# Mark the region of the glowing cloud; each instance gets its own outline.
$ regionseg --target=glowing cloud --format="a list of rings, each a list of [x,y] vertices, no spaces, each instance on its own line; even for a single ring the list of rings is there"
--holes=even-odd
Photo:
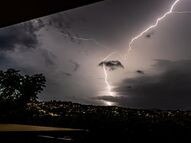
[[[157,27],[159,23],[163,20],[170,14],[190,14],[191,12],[191,11],[173,11],[175,7],[181,0],[175,0],[173,4],[171,6],[169,10],[164,14],[161,17],[157,18],[155,23],[149,26],[140,33],[131,39],[129,43],[129,47],[127,52],[127,56],[129,54],[132,49],[132,46],[135,42],[137,40],[143,36],[146,33],[152,29]],[[112,87],[109,82],[108,77],[107,69],[108,65],[114,66],[116,65],[122,67],[124,66],[118,61],[119,62],[113,61],[106,61],[109,57],[116,53],[117,52],[113,52],[111,53],[105,57],[99,65],[103,67],[104,75],[104,80],[107,87],[108,93],[109,95],[107,96],[115,96],[115,95],[112,91]],[[99,42],[95,39],[79,37],[78,36],[68,35],[67,33],[63,33],[64,36],[68,37],[72,36],[73,39],[85,41],[89,41],[94,42],[97,46],[105,48],[107,48],[108,47],[104,45]],[[137,71],[137,73],[141,73],[143,74],[145,72],[139,71]],[[111,104],[109,102],[105,105],[111,106]]]
[[[124,68],[124,67],[121,63],[120,61],[115,61],[111,60],[113,61],[101,61],[103,62],[99,63],[100,64],[98,65],[103,67],[104,66],[111,71],[115,70],[119,68]]]

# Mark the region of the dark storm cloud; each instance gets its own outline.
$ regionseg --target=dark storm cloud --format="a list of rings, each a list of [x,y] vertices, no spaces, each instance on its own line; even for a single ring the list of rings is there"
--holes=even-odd
[[[135,71],[139,74],[144,74],[144,71],[140,70]]]
[[[103,62],[99,63],[99,66],[103,66],[101,67],[105,66],[111,71],[115,70],[119,68],[124,68],[124,67],[121,63],[120,61],[101,61]]]
[[[1,51],[14,50],[16,45],[21,46],[27,48],[35,48],[38,44],[38,37],[36,33],[41,27],[42,26],[36,25],[31,21],[29,22],[23,23],[16,25],[1,29],[0,32],[0,49]]]
[[[77,40],[77,39],[73,37],[79,37],[76,34],[72,33],[72,23],[78,22],[80,21],[76,21],[69,16],[68,15],[67,13],[60,13],[55,15],[50,16],[46,19],[46,23],[48,23],[45,25],[50,26],[56,28],[59,32],[63,33],[63,36],[67,36],[72,42],[76,42]]]
[[[49,26],[53,26],[61,30],[71,29],[71,24],[72,26],[73,20],[66,14],[68,13],[63,13],[61,14],[60,12],[59,14],[50,16],[51,17],[48,17],[47,21]]]
[[[115,91],[122,97],[106,97],[108,96],[98,97],[101,99],[110,101],[117,102],[121,105],[130,107],[149,108],[175,109],[191,109],[191,103],[190,105],[191,97],[191,60],[173,61],[161,60],[157,60],[157,62],[154,66],[159,72],[158,74],[152,75],[145,75],[129,79],[124,80]]]
[[[64,34],[68,34],[68,37],[71,37],[71,39],[77,41],[72,37],[77,34],[81,37],[86,38],[92,38],[103,43],[108,44],[115,43],[119,41],[125,37],[122,36],[130,36],[134,35],[135,30],[137,31],[142,30],[143,26],[148,25],[152,19],[155,19],[158,15],[169,7],[169,5],[173,0],[168,1],[164,0],[156,1],[158,0],[146,0],[142,1],[138,0],[107,0],[94,5],[88,6],[77,10],[73,10],[55,15],[50,16],[49,20],[49,24],[55,27]],[[136,14],[139,13],[139,15]],[[144,25],[143,24],[144,21]]]

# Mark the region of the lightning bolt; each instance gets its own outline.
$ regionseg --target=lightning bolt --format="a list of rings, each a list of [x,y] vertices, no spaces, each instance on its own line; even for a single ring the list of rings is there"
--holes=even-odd
[[[110,83],[109,83],[107,70],[105,65],[103,63],[104,78],[105,76],[104,80],[107,87],[108,92],[109,96],[115,96],[114,92],[112,92],[112,87]],[[110,57],[115,54],[117,53],[115,52],[113,52],[111,53],[102,60],[103,61],[105,61]]]
[[[161,17],[157,18],[156,22],[152,25],[151,25],[139,34],[137,36],[133,37],[129,43],[129,46],[127,54],[128,56],[130,52],[133,48],[132,47],[132,46],[136,40],[137,40],[144,35],[144,34],[152,29],[157,27],[159,23],[169,15],[172,14],[187,14],[191,13],[191,11],[173,11],[175,7],[181,0],[175,0],[175,1],[171,6],[169,10],[164,14]],[[104,76],[104,80],[107,87],[108,92],[110,96],[115,96],[113,92],[112,91],[112,87],[110,83],[109,83],[107,70],[105,65],[103,65]],[[96,40],[95,39],[85,38],[74,36],[71,37],[78,40],[86,41],[90,41],[94,42],[97,46],[102,47],[107,47]],[[111,53],[102,60],[103,61],[107,60],[108,58],[117,53],[118,52],[113,52]],[[70,36],[67,34],[66,34],[62,33],[66,36]]]
[[[113,52],[111,53],[102,60],[102,61],[106,61],[108,58],[117,53],[118,52]]]
[[[69,35],[65,33],[61,33],[66,37],[70,37],[70,36],[74,39],[84,41],[90,41],[94,43],[99,47],[102,47],[107,48],[107,46],[103,44],[102,44],[95,39],[91,38],[87,38],[75,36],[73,35]]]
[[[108,74],[106,68],[105,64],[104,66],[103,64],[103,69],[105,77],[104,80],[106,84],[108,91],[109,95],[112,96],[113,96],[112,89],[112,88],[108,80]]]
[[[132,46],[136,40],[138,40],[140,38],[146,33],[152,29],[157,27],[160,22],[165,19],[168,15],[173,14],[190,14],[191,12],[191,11],[173,11],[175,7],[181,0],[175,0],[175,1],[171,6],[169,10],[164,14],[161,17],[157,18],[156,22],[152,25],[151,25],[140,33],[131,39],[129,43],[129,47],[127,53],[128,56],[129,54],[133,48]],[[108,47],[104,45],[99,42],[95,39],[87,38],[80,37],[72,35],[69,35],[65,33],[62,33],[64,36],[71,37],[74,39],[84,41],[90,41],[94,42],[97,46],[106,48]],[[110,96],[115,96],[114,92],[112,92],[112,87],[110,83],[109,83],[107,70],[105,65],[103,65],[104,76],[104,78],[105,76],[104,81],[107,87],[108,92]],[[102,60],[103,61],[107,60],[108,58],[117,53],[118,52],[113,52],[111,53]]]
[[[106,48],[107,46],[103,44],[102,44],[95,39],[87,38],[80,37],[72,35],[73,36],[66,34],[68,33],[62,33],[64,36],[69,37],[71,36],[73,39],[84,41],[90,41],[94,42],[97,46]],[[108,94],[110,95],[108,96],[115,96],[115,95],[112,91],[112,85],[109,83],[107,70],[105,65],[103,65],[104,77],[104,81],[106,85]],[[117,53],[118,52],[113,52],[108,55],[103,59],[102,60],[102,61],[106,61],[108,58]]]
[[[110,95],[108,96],[114,96],[114,93],[112,91],[112,87],[110,83],[109,83],[107,70],[105,65],[103,65],[104,77],[104,81],[106,85],[108,94]],[[85,38],[74,36],[71,37],[77,40],[86,41],[90,41],[94,42],[97,46],[106,48],[107,47],[96,40],[95,39]],[[106,61],[108,58],[117,53],[118,52],[113,52],[111,53],[102,60],[102,61]],[[63,35],[68,37],[70,35],[63,33]]]
[[[158,26],[159,22],[165,18],[167,18],[165,17],[172,13],[174,8],[180,0],[176,0],[172,5],[168,12],[167,12],[162,16],[156,20],[155,24],[152,25],[147,28],[139,34],[133,38],[131,40],[129,44],[129,46],[127,54],[129,54],[132,49],[132,45],[135,41],[141,37],[147,32],[152,29]],[[107,86],[108,91],[110,96],[114,96],[112,90],[112,88],[108,80],[108,75],[105,65],[103,65],[103,67],[105,78],[105,82]],[[109,57],[115,53],[112,53],[110,54],[105,58],[102,60],[104,61]],[[179,13],[181,12],[176,12]],[[182,11],[181,13],[183,13]]]
[[[156,27],[157,27],[160,22],[161,21],[166,18],[169,14],[173,13],[173,11],[175,7],[178,3],[179,2],[182,0],[176,0],[172,5],[169,10],[170,11],[168,11],[163,15],[157,19],[155,23],[152,25],[151,25],[139,34],[131,39],[130,44],[129,42],[129,47],[127,53],[128,55],[132,49],[132,46],[135,41],[141,37],[147,32]]]
[[[72,36],[65,33],[62,33],[64,36],[69,37],[71,36],[73,39],[84,41],[90,41],[94,42],[97,46],[106,48],[107,46],[104,45],[97,41],[97,40],[89,38],[78,37],[73,35]],[[103,65],[104,77],[104,81],[106,85],[108,94],[110,95],[108,96],[114,96],[114,93],[112,91],[112,87],[110,83],[109,83],[107,70],[105,65]],[[113,52],[111,53],[102,60],[102,61],[106,61],[108,58],[117,53],[118,52]]]
[[[132,50],[132,46],[135,41],[144,35],[144,34],[152,29],[157,27],[160,22],[161,21],[167,17],[168,15],[173,14],[191,14],[191,11],[173,11],[175,7],[181,0],[175,0],[175,1],[171,6],[169,10],[164,14],[161,17],[157,18],[156,22],[152,25],[151,25],[147,28],[141,32],[141,33],[134,37],[133,37],[129,43],[129,46],[127,54],[128,56],[131,50]],[[114,96],[112,90],[110,83],[108,81],[108,76],[107,71],[105,65],[103,65],[103,68],[105,76],[105,82],[107,86],[108,91],[110,96]],[[115,52],[110,54],[102,61],[104,61],[108,58],[115,53]]]

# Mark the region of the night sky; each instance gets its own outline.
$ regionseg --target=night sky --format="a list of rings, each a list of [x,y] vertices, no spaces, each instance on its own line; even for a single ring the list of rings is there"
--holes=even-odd
[[[71,101],[85,104],[108,105],[116,105],[137,108],[181,109],[191,109],[191,14],[170,14],[155,28],[146,33],[132,45],[133,49],[127,57],[128,46],[131,39],[153,23],[170,8],[174,0],[107,0],[102,2],[58,13],[23,23],[0,29],[0,69],[14,68],[18,69],[27,74],[43,73],[47,79],[47,86],[44,91],[39,97],[39,100],[56,100]],[[104,81],[104,72],[102,67],[98,66],[106,56],[112,52],[116,52],[110,56],[108,60],[119,61],[125,67],[112,70],[107,70],[108,76],[108,80],[112,88],[111,90],[114,96],[111,96]],[[181,0],[173,11],[191,11],[191,0]]]

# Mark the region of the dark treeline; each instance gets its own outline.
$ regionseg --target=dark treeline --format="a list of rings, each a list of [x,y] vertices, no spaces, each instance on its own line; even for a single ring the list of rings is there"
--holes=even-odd
[[[26,110],[27,104],[35,102],[37,99],[37,94],[41,92],[45,86],[46,79],[45,78],[42,74],[28,75],[24,75],[18,70],[13,69],[9,69],[5,71],[0,70],[0,110],[1,116],[5,116],[5,117],[9,115],[14,117],[17,116],[19,117],[19,114],[23,114]]]

